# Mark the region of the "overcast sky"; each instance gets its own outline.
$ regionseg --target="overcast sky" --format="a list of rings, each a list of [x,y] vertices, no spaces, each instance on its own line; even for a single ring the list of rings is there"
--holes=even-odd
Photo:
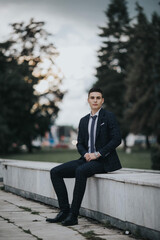
[[[25,21],[28,22],[32,18],[46,22],[45,26],[48,32],[53,33],[53,42],[57,48],[60,54],[57,60],[57,64],[61,69],[64,75],[63,88],[68,91],[63,100],[60,106],[61,109],[57,120],[57,124],[73,125],[77,127],[80,118],[89,112],[89,108],[87,102],[87,91],[96,80],[95,76],[95,69],[98,64],[98,61],[96,51],[100,48],[101,40],[97,35],[99,31],[97,26],[104,26],[106,21],[104,12],[107,8],[108,4],[111,0],[0,0],[0,41],[7,39],[11,30],[9,23]],[[158,4],[160,0],[137,0],[144,8],[145,12],[150,19],[152,11],[160,12],[160,5]],[[128,0],[128,8],[131,16],[135,15],[135,4],[136,0]]]

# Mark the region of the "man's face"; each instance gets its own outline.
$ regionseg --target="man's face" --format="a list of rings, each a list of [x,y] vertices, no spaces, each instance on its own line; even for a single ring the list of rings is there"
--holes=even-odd
[[[92,111],[97,112],[101,107],[104,101],[104,98],[103,98],[101,93],[99,92],[91,92],[88,97],[88,102],[90,106]]]

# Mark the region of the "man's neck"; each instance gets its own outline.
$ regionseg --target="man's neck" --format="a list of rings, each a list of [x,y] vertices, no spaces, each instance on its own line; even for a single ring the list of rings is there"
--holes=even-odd
[[[100,109],[96,110],[98,109],[94,110],[91,110],[91,114],[94,115],[98,112],[99,112],[99,111],[101,108]]]

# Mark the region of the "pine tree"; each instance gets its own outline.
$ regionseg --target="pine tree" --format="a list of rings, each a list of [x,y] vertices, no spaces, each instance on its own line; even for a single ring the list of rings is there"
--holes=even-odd
[[[128,105],[128,108],[126,112],[126,116],[130,123],[130,130],[135,133],[140,133],[146,135],[147,137],[152,134],[158,134],[160,127],[160,108],[159,104],[160,100],[160,90],[159,86],[160,82],[160,69],[159,71],[160,56],[159,51],[160,53],[160,21],[159,17],[155,14],[153,15],[152,24],[148,21],[144,13],[142,8],[137,3],[137,23],[133,25],[132,32],[130,35],[128,66],[127,70],[126,83],[127,88],[126,97],[126,101]]]
[[[154,106],[152,110],[151,120],[152,130],[153,134],[157,136],[157,142],[160,146],[160,16],[155,13],[154,13],[152,17],[152,21],[151,26],[153,30],[152,33],[153,38],[152,47],[153,51],[152,64],[152,73],[151,78],[152,76],[153,94],[153,106]]]
[[[103,89],[105,100],[105,108],[112,111],[116,114],[122,130],[122,137],[125,141],[126,136],[128,133],[128,128],[124,120],[124,96],[126,91],[124,81],[126,73],[127,53],[128,30],[129,24],[129,18],[127,10],[127,5],[125,0],[112,0],[106,12],[105,12],[107,19],[107,23],[105,27],[100,27],[101,32],[102,33],[98,35],[103,39],[103,44],[98,52],[98,56],[100,65],[97,69],[97,73],[96,76],[98,80],[97,81],[94,86],[100,87]]]

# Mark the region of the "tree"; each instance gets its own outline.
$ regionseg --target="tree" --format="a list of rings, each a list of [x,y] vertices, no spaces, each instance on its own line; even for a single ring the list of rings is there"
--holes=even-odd
[[[160,53],[160,18],[154,13],[151,24],[147,19],[143,11],[142,7],[137,4],[137,10],[138,14],[137,19],[137,23],[133,27],[130,36],[128,64],[126,80],[127,91],[126,94],[126,102],[128,103],[128,107],[126,113],[126,117],[130,124],[130,130],[134,133],[139,133],[143,134],[147,136],[147,141],[149,135],[154,134],[158,136],[160,135],[160,108],[159,104],[160,100],[160,72],[159,68],[160,56],[159,51]],[[149,141],[148,146],[149,148]]]
[[[157,142],[160,146],[160,66],[159,68],[160,60],[160,16],[155,13],[154,13],[152,17],[152,21],[151,26],[153,30],[152,32],[153,36],[153,42],[152,46],[153,50],[152,67],[152,79],[153,97],[154,101],[153,102],[153,106],[151,119],[152,129],[153,134],[157,136]]]
[[[124,141],[128,133],[128,128],[124,120],[125,101],[124,100],[125,92],[126,90],[124,81],[126,73],[127,57],[127,47],[128,35],[129,19],[127,9],[126,0],[112,0],[109,5],[108,9],[105,13],[107,18],[107,25],[104,27],[100,27],[101,31],[99,35],[103,39],[103,44],[98,52],[98,56],[100,65],[97,69],[97,73],[96,76],[98,80],[94,85],[103,89],[105,100],[106,98],[105,107],[106,109],[113,111],[116,115],[120,124],[122,131],[122,137]]]
[[[32,140],[39,134],[43,135],[45,131],[49,129],[50,122],[54,122],[59,110],[58,103],[62,100],[64,93],[59,88],[63,77],[60,69],[56,66],[55,61],[58,53],[55,47],[52,43],[47,43],[50,36],[43,28],[45,22],[37,22],[31,19],[29,24],[21,23],[16,23],[12,24],[13,32],[11,40],[4,43],[0,44],[0,62],[3,63],[0,69],[1,74],[0,77],[0,96],[1,114],[0,121],[4,126],[0,136],[4,140],[3,143],[4,147],[0,146],[0,152],[6,153],[11,148],[13,144],[21,145],[22,144],[26,144],[29,150],[32,151]],[[38,91],[38,84],[42,83],[46,83],[46,88],[42,91]]]

